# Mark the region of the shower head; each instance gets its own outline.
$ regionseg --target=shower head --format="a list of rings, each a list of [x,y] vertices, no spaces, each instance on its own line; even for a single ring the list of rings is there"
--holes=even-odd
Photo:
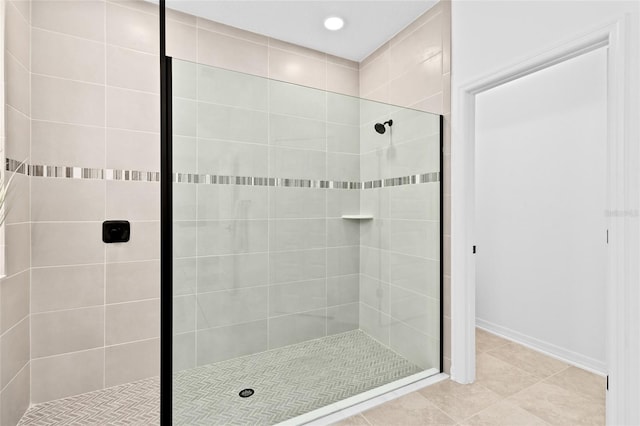
[[[389,120],[383,123],[376,123],[374,126],[375,130],[380,134],[384,134],[386,131],[386,127],[384,126],[388,124],[388,125],[390,128],[393,124],[393,120]]]

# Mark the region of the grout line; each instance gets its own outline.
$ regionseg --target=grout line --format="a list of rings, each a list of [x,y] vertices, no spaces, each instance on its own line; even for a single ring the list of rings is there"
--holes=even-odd
[[[299,280],[279,282],[262,284],[257,284],[244,287],[228,288],[218,290],[208,291],[197,293],[186,293],[174,295],[175,298],[195,295],[200,294],[206,294],[224,292],[241,290],[248,289],[265,287],[270,286],[272,287],[284,285],[289,285],[301,283],[305,283],[315,281],[319,281],[325,278],[319,277],[321,278],[312,278],[303,280]],[[326,278],[330,279],[358,276],[359,274],[355,273],[351,273],[353,274],[333,275]],[[195,260],[199,258],[180,258],[182,259],[186,259]],[[347,304],[354,303],[358,303],[358,301],[344,303]],[[339,306],[337,305],[330,305],[333,306]]]
[[[325,79],[324,86],[325,86],[324,95],[324,149],[326,153],[328,150],[328,127],[327,123],[328,117],[328,104],[329,100],[328,85],[328,70],[327,55],[325,54],[324,64],[325,72]],[[324,312],[325,316],[324,323],[324,335],[327,336],[329,327],[328,306],[328,287],[329,265],[329,251],[325,249],[324,254],[325,258],[324,283]],[[329,229],[328,206],[329,201],[325,193],[324,208],[324,244],[327,249],[329,245]],[[324,175],[327,179],[329,172],[329,156],[325,154]],[[358,154],[358,160],[360,157]]]
[[[388,402],[392,401],[393,400],[387,401],[386,401],[376,406],[375,406],[365,409],[365,411],[360,412],[353,415],[336,423],[331,423],[334,424],[338,424],[346,421],[350,419],[352,419],[359,418],[362,422],[363,420],[366,425],[372,426],[372,423],[368,420],[364,414],[368,411],[369,411],[385,404]]]
[[[335,154],[356,155],[360,155],[360,153],[341,151],[329,151],[327,152],[319,150],[281,146],[269,145],[268,140],[265,142],[257,142],[208,137],[198,137],[187,135],[181,135],[177,134],[173,136],[180,138],[192,140],[198,139],[206,143],[214,144],[221,143],[229,144],[232,146],[236,145],[262,148],[266,151],[270,148],[274,149],[294,151],[308,151],[320,153],[324,153],[330,155]],[[420,139],[414,139],[406,141],[407,142],[412,142]],[[346,127],[354,127],[356,126],[340,125]],[[403,145],[405,142],[401,142],[396,145]]]
[[[27,408],[32,405],[33,387],[33,366],[32,362],[33,358],[33,332],[32,312],[33,296],[33,237],[32,226],[33,216],[32,212],[33,202],[33,183],[31,178],[28,178],[29,202],[29,208],[28,215],[30,223],[29,228],[29,267],[28,271],[29,285],[29,358],[28,362],[29,374],[28,392],[29,398]],[[33,84],[32,80],[33,52],[32,44],[33,40],[32,33],[32,14],[33,6],[31,0],[29,3],[29,12],[30,16],[28,21],[29,31],[29,86],[28,90],[29,96],[29,113],[27,118],[29,127],[28,133],[29,137],[28,144],[28,154],[27,161],[31,162],[33,155],[33,122],[32,118],[33,114],[33,97],[32,88]],[[5,123],[5,133],[6,131],[6,121]]]
[[[36,361],[65,356],[78,354],[86,352],[97,351],[103,351],[106,355],[106,349],[110,348],[123,346],[131,344],[154,341],[155,340],[159,340],[160,336],[141,339],[137,340],[129,341],[108,345],[102,346],[98,346],[91,348],[84,349],[43,356],[34,358],[32,361]],[[107,358],[105,356],[103,359]]]
[[[300,119],[301,120],[324,124],[337,125],[350,128],[359,129],[365,125],[361,123],[353,124],[335,121],[331,121],[326,117],[322,119],[307,116],[281,112],[271,112],[269,106],[266,108],[252,108],[245,106],[216,102],[210,100],[196,99],[174,95],[172,99],[178,99],[182,101],[186,101],[199,104],[219,106],[226,107],[230,109],[264,113],[264,114],[271,116],[275,116]],[[311,89],[323,92],[332,93],[321,89],[310,88]],[[269,91],[271,84],[265,84],[267,91]],[[350,97],[349,95],[345,95],[338,93],[334,94],[346,97]],[[228,71],[233,74],[238,74],[234,71]],[[291,84],[293,83],[282,82],[286,84]],[[327,151],[316,150],[320,152],[325,152]],[[213,139],[211,138],[202,138],[205,139]],[[188,136],[186,135],[178,135],[181,136]],[[268,79],[266,83],[270,82]],[[303,86],[308,89],[309,87]],[[374,119],[371,123],[374,123]]]
[[[198,296],[199,276],[198,260],[199,256],[198,249],[198,232],[195,232],[195,252],[196,256],[195,279],[194,315],[193,323],[194,329],[194,366],[198,366],[198,336],[196,332],[198,328],[199,300]],[[197,106],[196,111],[195,142],[194,146],[195,152],[195,162],[196,172],[199,172],[199,151],[200,149],[199,128],[198,124],[200,119],[200,108]],[[195,186],[195,220],[199,221],[200,211],[199,207],[200,193],[199,185]],[[202,65],[196,64],[195,89],[197,95],[201,86],[199,68]],[[199,49],[199,38],[198,30],[196,27],[195,47],[197,56]],[[172,150],[176,146],[172,144]],[[198,21],[196,17],[196,26]],[[173,160],[173,152],[172,157]]]
[[[5,391],[16,379],[27,367],[29,370],[29,375],[31,371],[31,363],[29,359],[22,367],[13,377],[0,391],[1,392],[5,392]],[[31,380],[29,380],[29,388],[31,388]]]
[[[5,282],[11,279],[15,278],[20,275],[25,273],[29,273],[31,268],[29,266],[29,268],[16,272],[11,275],[6,276],[2,276],[0,279],[4,282]]]
[[[31,223],[31,221],[24,221],[20,222],[5,222],[5,226],[13,227],[14,226],[27,225]],[[5,278],[9,278],[7,277],[2,277]]]
[[[158,18],[159,13],[149,12],[142,10],[139,8],[131,7],[126,4],[128,3],[122,2],[117,2],[110,0],[105,0],[105,5],[110,3],[113,7],[114,6],[122,8],[154,17],[154,18]],[[155,5],[151,6],[151,5],[148,6],[153,7],[155,11],[157,9]],[[105,8],[105,18],[107,14],[106,11],[106,6]],[[141,3],[144,4],[146,3]],[[106,41],[106,36],[105,39]]]
[[[233,35],[226,33],[218,31],[212,30],[208,28],[196,25],[197,34],[196,35],[196,39],[199,39],[200,37],[199,31],[203,31],[209,33],[220,35],[238,40],[258,46],[263,47],[269,48],[268,44],[255,41],[256,40],[250,40],[247,38],[243,38],[236,35]],[[183,25],[187,25],[193,27],[192,25],[183,23]],[[220,24],[220,22],[210,21],[216,23]],[[253,34],[261,35],[262,34],[254,33]],[[225,23],[221,25],[226,25]],[[231,28],[236,28],[235,26]]]
[[[30,70],[27,66],[20,61],[12,52],[5,48],[5,54],[6,54],[5,58],[8,57],[12,58],[22,69],[26,74],[30,75],[32,74]],[[5,67],[6,65],[6,60],[5,62]]]
[[[101,220],[89,220],[67,221],[53,221],[49,220],[47,221],[41,221],[31,222],[38,224],[76,224],[74,223],[83,224],[101,224],[104,222]],[[137,223],[151,223],[149,224],[159,223],[159,219],[148,219],[146,220],[134,220],[130,221],[132,224]],[[43,267],[48,267],[48,265],[43,265]],[[119,262],[110,262],[113,263],[121,263]],[[85,265],[84,263],[77,265]],[[148,260],[154,260],[153,258]],[[93,263],[87,263],[90,264],[95,264]],[[53,266],[58,266],[56,265],[50,265]]]
[[[35,72],[30,73],[34,76],[41,77],[58,80],[72,82],[89,85],[99,87],[105,87],[107,83],[101,82],[94,82],[88,81],[69,78],[59,76],[55,75],[39,73]]]
[[[414,392],[416,393],[422,397],[429,403],[444,415],[448,418],[452,420],[456,425],[459,424],[454,418],[447,413],[441,408],[424,395],[418,390],[418,391]]]
[[[200,332],[209,330],[213,330],[232,327],[265,321],[267,321],[270,319],[282,318],[290,316],[307,314],[325,310],[321,307],[314,309],[290,313],[279,315],[269,315],[267,312],[267,316],[261,318],[257,318],[252,320],[220,325],[203,328],[197,328],[194,330],[185,331],[175,334],[186,334],[194,332]],[[332,305],[332,307],[337,306],[344,306],[357,304],[358,302],[349,303],[340,305]],[[344,332],[344,333],[355,331],[355,329]],[[319,340],[322,337],[318,337]],[[324,337],[328,336],[321,336]]]
[[[160,339],[160,335],[158,333],[158,336],[145,338],[143,339],[129,341],[121,342],[122,343],[106,344],[105,349],[123,346],[127,345],[140,343],[145,342],[149,342]],[[106,350],[105,353],[106,355]]]
[[[267,281],[268,285],[267,292],[267,307],[266,332],[267,351],[271,348],[272,344],[271,339],[271,320],[268,315],[271,309],[271,271],[271,264],[270,260],[271,254],[271,234],[272,230],[271,213],[271,198],[274,194],[272,188],[267,188],[267,217],[269,220],[267,223],[267,254]],[[272,85],[270,81],[267,81],[267,112],[268,116],[267,123],[267,145],[271,147],[271,108],[272,96],[271,89]],[[267,36],[267,74],[270,78],[271,68],[271,57],[270,38]],[[271,174],[271,149],[267,149],[267,168],[268,174]]]
[[[515,368],[527,376],[534,378],[538,380],[530,385],[504,398],[506,399],[510,398],[528,389],[549,379],[563,372],[572,366],[568,366],[557,372],[545,377],[541,378],[511,363],[504,360],[493,355],[489,352],[484,352],[484,356],[485,355],[507,364],[510,366]]]
[[[318,62],[324,62],[326,68],[328,53],[317,50],[307,47],[271,37],[267,37],[269,42],[268,47],[274,50],[291,54],[314,60]],[[296,48],[288,48],[288,45],[294,46]],[[310,51],[315,53],[306,53]],[[326,77],[325,82],[326,84]]]
[[[89,124],[82,123],[68,122],[56,120],[51,120],[39,118],[32,118],[31,121],[33,122],[49,124],[65,125],[68,126],[89,128],[94,129],[103,129],[106,127],[107,131],[111,130],[124,131],[134,133],[141,133],[150,135],[159,136],[159,131],[152,131],[136,129],[113,127],[115,126],[108,126]]]
[[[389,318],[390,323],[388,328],[390,328],[391,323],[400,323],[411,329],[413,331],[421,335],[426,338],[430,339],[434,341],[440,342],[439,334],[439,330],[436,332],[437,336],[435,337],[424,331],[420,330],[412,325],[394,316],[392,316],[390,312],[385,312],[378,308],[374,307],[363,301],[358,302],[380,314]],[[389,339],[391,337],[389,334]]]
[[[27,120],[32,121],[30,117],[30,113],[26,114],[22,111],[21,111],[11,104],[6,103],[4,104],[5,108],[5,112],[7,110],[11,110],[15,113],[19,115],[23,118]],[[5,85],[5,89],[6,91],[6,87]],[[6,141],[6,137],[4,137],[5,139]]]
[[[139,50],[129,47],[107,42],[105,42],[106,38],[105,34],[105,40],[97,40],[84,37],[73,34],[63,32],[41,27],[33,26],[32,27],[33,30],[39,31],[62,36],[96,44],[107,47],[111,47],[120,49],[136,53],[153,57],[158,57],[158,53],[152,53],[147,51]],[[83,81],[82,79],[77,81]]]
[[[480,414],[501,403],[507,402],[535,417],[541,421],[544,425],[549,425],[549,423],[535,415],[535,414],[525,409],[514,403],[508,399],[510,397],[503,397],[487,388],[483,387],[485,389],[499,396],[502,399],[500,399],[479,411],[464,419],[460,422],[457,422],[457,424],[462,424],[467,421]],[[482,385],[477,385],[480,386]]]
[[[22,18],[27,25],[29,26],[31,25],[30,21],[30,17],[25,16],[21,10],[12,2],[7,1],[6,3],[8,6],[12,6]],[[31,7],[29,7],[29,12],[31,9]],[[6,17],[6,12],[5,15]]]
[[[149,298],[133,300],[126,301],[120,302],[107,303],[106,300],[102,303],[71,308],[58,309],[54,309],[45,311],[40,311],[32,313],[32,316],[44,315],[65,312],[75,311],[79,310],[88,309],[104,308],[106,313],[106,309],[112,306],[124,305],[129,304],[144,302],[156,301],[160,299],[158,296],[153,298]],[[106,295],[106,286],[103,281],[104,292]]]
[[[148,260],[131,260],[114,262],[110,261],[106,262],[91,263],[73,264],[52,265],[48,266],[34,266],[30,269],[40,269],[59,268],[76,267],[99,266],[97,265],[103,266],[114,265],[123,264],[142,263],[159,262],[159,259],[152,259]],[[51,222],[54,223],[60,223],[60,222]],[[68,223],[76,223],[74,222],[68,222]],[[99,223],[98,221],[94,223]],[[63,223],[67,223],[67,222],[62,222]]]
[[[0,334],[0,338],[5,336],[10,332],[16,328],[23,322],[26,320],[30,320],[30,319],[32,315],[29,312],[14,324],[3,332],[4,333]],[[31,328],[30,326],[29,329]]]
[[[196,28],[196,29],[210,32],[239,40],[257,44],[263,47],[269,47],[269,37],[262,34],[256,33],[238,28],[202,17],[196,16],[196,20],[195,24],[191,24],[180,21],[176,21],[188,26]],[[241,36],[236,33],[232,34],[219,30],[215,30],[208,27],[207,23],[211,23],[231,28],[249,34],[253,35],[253,39]],[[265,38],[264,42],[255,41],[255,38]],[[195,16],[187,13],[182,12],[190,16]]]
[[[396,251],[384,248],[375,247],[362,244],[358,247],[362,248],[366,248],[368,250],[378,251],[400,256],[403,256],[415,259],[426,260],[436,262],[440,262],[440,259],[436,258],[432,258],[415,255]],[[378,279],[367,274],[363,274],[373,278]]]

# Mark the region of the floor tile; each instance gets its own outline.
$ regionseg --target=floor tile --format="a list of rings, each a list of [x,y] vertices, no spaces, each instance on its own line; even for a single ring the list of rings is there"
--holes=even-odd
[[[343,420],[337,423],[332,424],[335,426],[368,426],[370,425],[365,418],[361,415],[356,415]]]
[[[421,390],[418,392],[456,421],[460,421],[470,417],[502,399],[502,397],[494,392],[477,383],[467,385],[463,385],[447,380]]]
[[[485,387],[504,397],[511,395],[519,391],[536,383],[539,379],[512,365],[490,355],[486,353],[477,356],[476,361],[476,382]]]
[[[477,354],[486,352],[507,344],[510,343],[509,341],[490,333],[476,327],[476,352]]]
[[[546,382],[560,387],[571,392],[576,392],[604,403],[606,396],[606,378],[594,374],[576,367],[571,366],[559,373],[545,380]]]
[[[509,401],[551,424],[561,426],[589,425],[600,426],[605,424],[604,405],[582,395],[548,383],[540,382],[510,397]]]
[[[562,371],[568,367],[568,364],[545,355],[541,353],[512,342],[506,345],[499,347],[488,352],[488,354],[503,361],[513,365],[541,379],[545,378]]]
[[[467,426],[547,426],[546,422],[514,404],[508,401],[502,401],[493,405],[472,417],[460,423],[460,425]]]
[[[152,426],[159,425],[159,378],[153,378],[75,396],[32,406],[24,415],[18,425],[25,426],[80,425],[92,424],[97,425],[145,425]]]
[[[388,425],[401,426],[454,425],[456,422],[431,403],[419,393],[415,392],[388,402],[382,405],[369,410],[363,413],[364,416],[371,425],[390,426]]]

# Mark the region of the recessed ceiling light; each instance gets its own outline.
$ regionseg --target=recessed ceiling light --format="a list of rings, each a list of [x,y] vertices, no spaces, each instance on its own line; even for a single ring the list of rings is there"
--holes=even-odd
[[[324,21],[324,25],[328,30],[335,31],[340,30],[344,25],[344,21],[342,18],[333,16],[334,17],[329,17]]]

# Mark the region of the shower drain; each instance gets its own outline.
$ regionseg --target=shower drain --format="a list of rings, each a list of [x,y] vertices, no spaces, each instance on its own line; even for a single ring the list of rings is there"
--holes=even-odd
[[[239,396],[243,398],[247,398],[253,395],[254,394],[254,390],[249,388],[245,389],[244,389],[239,392]]]

